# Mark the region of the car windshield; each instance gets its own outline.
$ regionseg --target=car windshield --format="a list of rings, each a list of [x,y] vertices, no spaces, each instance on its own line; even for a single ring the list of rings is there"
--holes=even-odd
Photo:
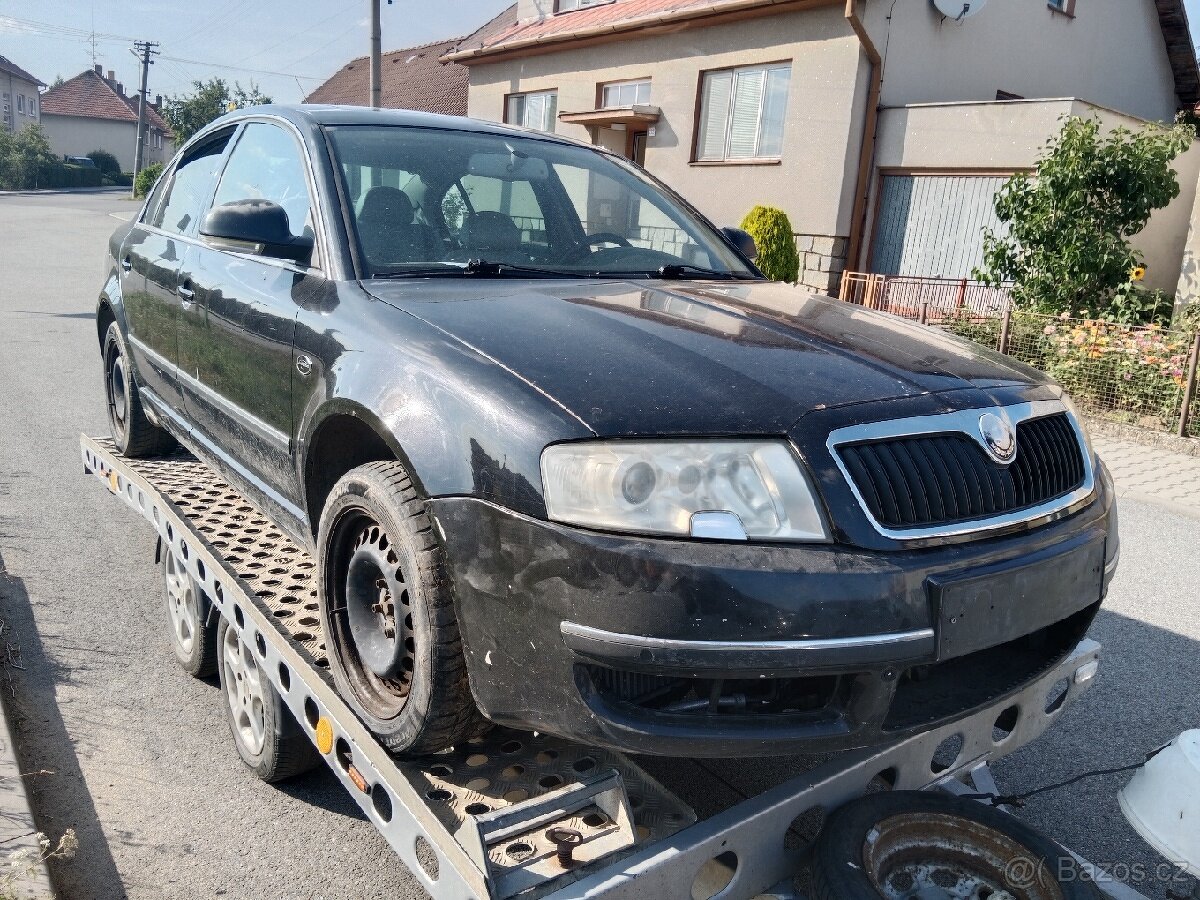
[[[399,126],[339,126],[328,129],[347,200],[351,205],[363,267],[369,276],[463,274],[582,277],[684,277],[737,279],[757,277],[712,227],[662,189],[631,163],[582,147],[530,137]]]

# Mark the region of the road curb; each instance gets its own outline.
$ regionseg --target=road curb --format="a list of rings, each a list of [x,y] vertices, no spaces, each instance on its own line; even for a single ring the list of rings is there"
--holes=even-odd
[[[4,726],[0,734],[0,891],[15,898],[52,898],[53,894],[36,827],[15,753],[15,745],[5,703],[0,699],[0,713]],[[22,850],[29,851],[27,858],[8,875],[7,865],[15,853]]]

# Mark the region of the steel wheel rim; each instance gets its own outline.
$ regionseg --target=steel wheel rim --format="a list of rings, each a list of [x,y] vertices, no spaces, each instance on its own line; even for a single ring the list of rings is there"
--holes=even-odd
[[[863,847],[864,869],[880,896],[892,900],[1062,900],[1063,894],[1048,866],[1038,866],[1038,857],[1013,838],[972,819],[940,813],[903,813],[878,821],[868,834]]]
[[[338,655],[356,698],[371,715],[383,720],[395,718],[405,707],[414,684],[416,652],[409,588],[399,557],[384,528],[365,509],[350,510],[337,525],[331,547],[333,582],[329,649]],[[386,669],[380,665],[380,656],[367,646],[361,652],[355,636],[363,634],[368,611],[374,618],[381,633],[391,630],[386,642],[395,649],[394,664]]]
[[[167,551],[164,574],[167,605],[171,628],[172,639],[180,650],[187,656],[192,653],[200,629],[199,612],[195,588],[191,578],[179,563],[174,553]]]
[[[105,380],[109,417],[115,433],[119,436],[124,435],[129,406],[129,383],[124,358],[118,346],[114,343],[110,345],[107,362],[107,376]]]
[[[233,627],[227,627],[221,649],[223,676],[222,680],[234,730],[242,743],[252,755],[260,755],[265,745],[266,730],[265,713],[265,694],[262,676],[249,647],[242,642]]]

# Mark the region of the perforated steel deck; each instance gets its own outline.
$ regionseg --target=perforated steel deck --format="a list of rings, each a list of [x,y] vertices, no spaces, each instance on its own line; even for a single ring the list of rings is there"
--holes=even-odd
[[[625,757],[612,751],[575,744],[548,736],[496,729],[467,745],[414,762],[397,761],[407,778],[416,786],[439,821],[453,834],[473,815],[513,805],[613,768],[621,774],[629,798],[639,843],[660,840],[697,821],[692,809]],[[184,451],[160,459],[127,459],[118,455],[111,441],[101,440],[96,444],[156,486],[160,493],[219,556],[244,592],[254,597],[275,620],[278,630],[331,682],[320,623],[314,559],[256,507],[217,476],[212,469]],[[510,857],[496,860],[508,864]]]

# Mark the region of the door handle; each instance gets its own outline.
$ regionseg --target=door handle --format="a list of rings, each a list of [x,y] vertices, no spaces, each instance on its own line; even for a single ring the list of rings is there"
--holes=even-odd
[[[132,264],[130,256],[125,256],[121,261],[121,268],[125,271],[129,272],[132,268]]]
[[[177,286],[177,292],[180,298],[186,303],[190,303],[193,299],[195,295],[195,291],[182,285]]]

